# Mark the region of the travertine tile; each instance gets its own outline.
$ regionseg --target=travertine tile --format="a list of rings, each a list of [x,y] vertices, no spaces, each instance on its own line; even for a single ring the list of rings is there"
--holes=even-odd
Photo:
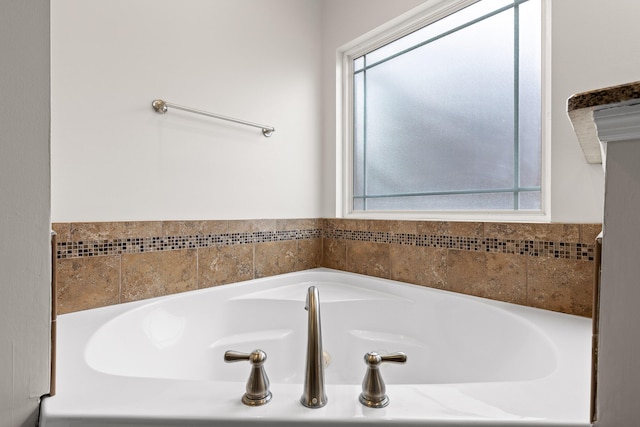
[[[197,288],[197,251],[193,249],[177,250],[136,254],[122,254],[122,287],[121,298],[123,302],[133,301],[198,289]]]
[[[304,230],[311,230],[320,229],[322,226],[322,220],[318,219],[277,219],[276,222],[276,230],[279,231]]]
[[[448,222],[449,231],[449,235],[453,236],[470,237],[482,237],[484,233],[484,223],[478,222]]]
[[[394,234],[416,234],[417,228],[417,221],[387,220],[370,220],[367,227],[368,231],[381,232],[386,232]]]
[[[449,236],[472,237],[482,237],[484,232],[483,223],[477,222],[460,222],[438,221],[423,221],[417,223],[417,233],[421,235],[434,235]]]
[[[598,235],[602,230],[602,224],[580,224],[580,243],[594,244],[595,240]]]
[[[73,241],[84,241],[114,239],[140,238],[160,236],[162,232],[162,221],[134,221],[132,222],[101,222],[79,223],[71,223],[71,237]]]
[[[162,236],[189,236],[198,235],[196,236],[215,234],[226,234],[228,231],[228,221],[221,220],[217,221],[162,221]]]
[[[527,267],[526,258],[518,255],[474,252],[455,250],[449,250],[447,260],[447,289],[457,292],[497,300],[521,304],[526,304]]]
[[[371,225],[372,220],[352,219],[342,219],[337,221],[337,229],[356,231],[370,231]]]
[[[393,226],[396,221],[380,220],[365,220],[366,224],[361,224],[363,223],[358,221],[360,220],[356,220],[355,225],[357,231],[364,231],[385,232],[389,232]]]
[[[528,223],[485,223],[485,237],[503,239],[526,240],[551,241],[560,241],[568,243],[577,243],[580,239],[580,228],[578,224],[550,224]]]
[[[434,288],[445,289],[447,281],[447,250],[434,248],[405,245],[390,245],[390,278],[394,280],[426,286]]]
[[[444,221],[424,221],[418,223],[416,227],[417,229],[417,234],[424,235],[444,235],[442,236],[450,235],[449,227],[449,223]]]
[[[253,245],[242,245],[220,246],[201,248],[198,249],[198,288],[204,288],[224,284],[253,279],[254,268],[253,251]]]
[[[551,258],[528,258],[528,278],[527,305],[572,314],[589,317],[592,313],[593,298],[594,266],[593,262]]]
[[[328,219],[324,219],[324,230],[329,231],[346,229],[346,224],[347,224],[346,220],[338,218],[326,218]]]
[[[277,221],[276,219],[256,219],[254,220],[232,220],[228,221],[229,233],[248,233],[259,232],[276,231]]]
[[[323,238],[323,255],[322,266],[328,268],[340,270],[346,270],[346,240]]]
[[[376,277],[386,278],[390,278],[390,261],[389,254],[390,244],[355,241],[346,241],[346,267],[347,271],[368,275]]]
[[[487,277],[487,261],[485,253],[459,250],[448,250],[447,259],[447,282],[446,289],[451,291],[478,296],[484,296],[486,293]]]
[[[120,256],[104,256],[102,257],[89,257],[70,259],[60,259],[57,263],[58,286],[57,305],[58,314],[62,314],[120,303]]]
[[[527,258],[519,255],[508,254],[486,253],[487,271],[486,287],[483,295],[477,295],[497,300],[524,305],[527,301]]]
[[[70,223],[51,223],[52,230],[56,232],[58,242],[66,242],[71,241]]]
[[[409,234],[413,235],[417,234],[418,221],[387,221],[389,224],[389,229],[388,231],[392,234]]]
[[[323,250],[322,239],[319,238],[315,239],[297,240],[298,250],[298,265],[295,267],[299,270],[303,270],[321,267],[323,258],[322,253]]]
[[[298,257],[298,249],[296,241],[279,241],[275,242],[255,243],[255,253],[254,274],[256,278],[266,277],[295,271],[299,268]]]
[[[283,241],[260,243],[255,243],[255,278],[266,277],[274,275],[287,273],[312,268],[321,264],[321,252],[320,239],[316,242],[311,242],[301,245],[299,241]]]

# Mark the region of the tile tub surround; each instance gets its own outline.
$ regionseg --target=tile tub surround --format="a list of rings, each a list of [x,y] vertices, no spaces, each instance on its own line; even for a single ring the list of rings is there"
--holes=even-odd
[[[322,219],[285,219],[281,220],[171,221],[82,223],[57,223],[52,226],[58,234],[57,254],[58,280],[58,312],[65,313],[318,267],[324,267],[359,273],[525,305],[584,316],[591,316],[593,291],[595,238],[601,229],[601,224],[538,224]]]
[[[322,262],[322,220],[314,219],[292,220],[172,221],[80,223],[57,223],[52,226],[58,234],[58,308],[60,314],[198,289],[289,272],[320,267]]]

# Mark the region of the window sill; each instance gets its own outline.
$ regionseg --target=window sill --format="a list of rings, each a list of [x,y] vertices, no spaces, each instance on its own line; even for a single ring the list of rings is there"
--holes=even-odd
[[[523,211],[428,211],[361,211],[344,213],[342,218],[347,219],[360,219],[401,220],[449,221],[497,222],[524,222],[547,223],[551,222],[549,214],[541,211]]]

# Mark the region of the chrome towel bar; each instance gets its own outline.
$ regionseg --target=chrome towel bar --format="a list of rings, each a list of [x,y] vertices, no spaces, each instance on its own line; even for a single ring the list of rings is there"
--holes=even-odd
[[[157,99],[152,102],[152,106],[155,111],[160,114],[166,113],[169,107],[206,116],[228,121],[248,126],[256,127],[261,129],[264,136],[269,138],[275,130],[275,128],[268,126],[233,118],[196,109],[175,104],[158,99]]]

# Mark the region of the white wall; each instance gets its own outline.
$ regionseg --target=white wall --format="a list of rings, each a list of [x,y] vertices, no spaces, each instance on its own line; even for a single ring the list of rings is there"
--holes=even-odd
[[[0,426],[35,426],[40,396],[48,392],[49,376],[50,291],[49,244],[50,235],[49,214],[50,195],[49,154],[49,0],[0,2],[0,56],[2,60],[0,73],[0,173]]]
[[[640,36],[640,28],[636,22],[640,12],[640,4],[635,0],[612,0],[604,2],[599,0],[563,0],[552,2],[552,138],[552,220],[558,222],[572,222],[576,221],[597,222],[602,220],[604,178],[600,165],[589,165],[584,162],[581,150],[566,115],[566,100],[573,94],[638,80],[640,75],[640,48],[636,42]]]
[[[321,216],[320,79],[320,6],[316,0],[111,0],[107,1],[57,0],[52,3],[52,211],[53,221],[82,221],[317,217]],[[273,137],[264,138],[259,130],[174,110],[163,116],[153,112],[150,105],[154,98],[276,127]]]
[[[109,1],[58,0],[52,4],[52,209],[53,221],[93,221],[116,220],[330,217],[336,216],[336,48],[425,2],[421,0],[195,0],[180,2],[168,0]],[[639,56],[626,54],[629,45],[621,40],[638,38],[639,28],[631,22],[639,5],[633,0],[566,0],[549,2],[552,14],[551,85],[551,220],[555,222],[598,222],[602,220],[603,174],[599,166],[586,164],[566,114],[566,101],[573,93],[636,80]],[[276,133],[268,140],[257,130],[173,110],[161,117],[148,106],[158,96],[180,104],[276,126]],[[615,59],[613,68],[600,58]]]

